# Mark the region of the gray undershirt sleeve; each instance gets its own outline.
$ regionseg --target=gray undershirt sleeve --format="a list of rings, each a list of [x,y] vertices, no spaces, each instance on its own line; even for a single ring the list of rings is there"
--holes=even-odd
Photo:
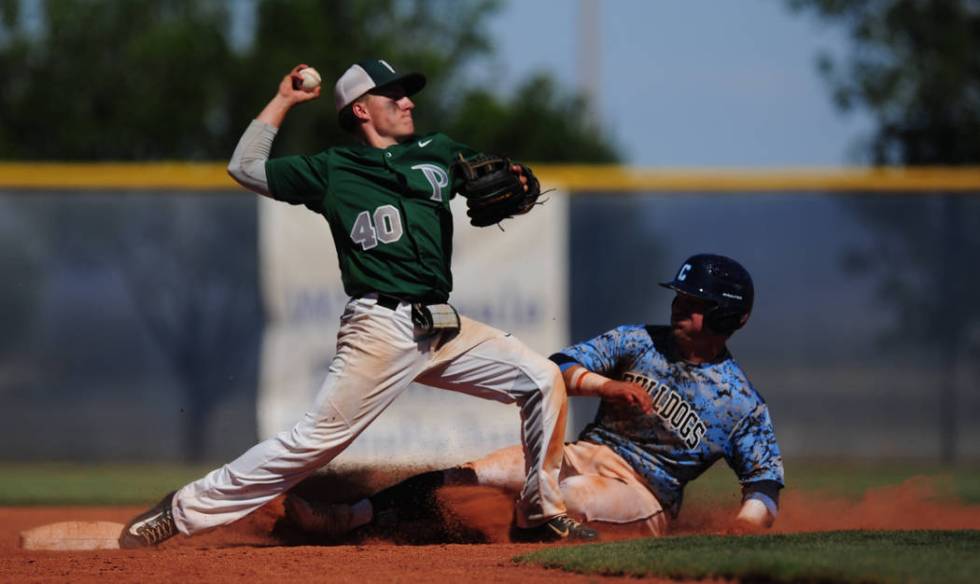
[[[258,120],[253,120],[244,132],[237,145],[227,168],[229,175],[237,182],[247,189],[265,196],[272,196],[269,187],[265,170],[265,164],[269,157],[272,144],[279,129]]]

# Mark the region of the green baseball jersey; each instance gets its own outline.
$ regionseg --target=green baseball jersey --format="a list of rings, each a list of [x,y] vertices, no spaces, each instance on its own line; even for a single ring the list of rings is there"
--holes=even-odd
[[[345,292],[353,298],[373,291],[432,302],[446,302],[452,287],[451,265],[453,222],[449,202],[459,186],[451,164],[460,152],[467,158],[477,152],[439,133],[433,133],[382,149],[361,145],[332,148],[314,155],[291,156],[267,160],[266,170],[270,191],[274,198],[293,204],[301,204],[323,216],[329,224],[338,256]]]

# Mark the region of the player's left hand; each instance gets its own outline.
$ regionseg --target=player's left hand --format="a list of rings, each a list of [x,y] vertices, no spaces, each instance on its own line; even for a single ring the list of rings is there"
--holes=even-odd
[[[472,225],[482,227],[496,224],[505,219],[528,213],[536,204],[541,193],[540,184],[529,167],[514,162],[503,156],[484,154],[478,154],[466,159],[461,154],[453,166],[454,171],[462,180],[459,193],[467,199],[468,216]]]
[[[635,383],[610,380],[604,384],[601,389],[601,397],[612,402],[627,405],[639,409],[645,414],[650,414],[653,410],[653,401],[651,397],[644,388]]]

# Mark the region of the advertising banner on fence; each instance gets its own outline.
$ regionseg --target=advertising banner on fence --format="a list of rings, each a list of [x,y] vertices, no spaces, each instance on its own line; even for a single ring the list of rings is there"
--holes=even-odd
[[[261,285],[266,313],[257,413],[259,437],[266,438],[291,427],[311,405],[334,355],[339,320],[348,298],[343,290],[334,246],[326,220],[308,210],[263,198],[259,206]],[[562,194],[550,193],[548,202],[527,215],[505,222],[501,227],[476,228],[468,225],[463,198],[454,199],[455,237],[453,261],[454,289],[450,301],[460,313],[514,334],[533,349],[546,355],[568,343],[568,199]],[[381,461],[408,464],[456,463],[520,441],[518,407],[414,384],[362,434],[337,461],[357,464]]]

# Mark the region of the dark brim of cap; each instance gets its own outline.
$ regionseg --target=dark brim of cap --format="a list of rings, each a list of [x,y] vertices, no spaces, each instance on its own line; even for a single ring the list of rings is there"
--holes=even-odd
[[[672,290],[676,293],[699,298],[706,300],[717,302],[717,300],[714,296],[703,291],[689,289],[678,283],[673,281],[669,282],[665,282],[659,283],[660,286]]]
[[[673,290],[675,293],[698,298],[705,301],[712,302],[716,304],[724,304],[725,300],[715,295],[700,289],[689,289],[680,284],[675,281],[658,283],[659,285],[665,288]]]
[[[375,88],[389,87],[393,85],[399,85],[404,89],[407,96],[415,95],[425,87],[427,80],[422,73],[412,72],[395,78]]]

